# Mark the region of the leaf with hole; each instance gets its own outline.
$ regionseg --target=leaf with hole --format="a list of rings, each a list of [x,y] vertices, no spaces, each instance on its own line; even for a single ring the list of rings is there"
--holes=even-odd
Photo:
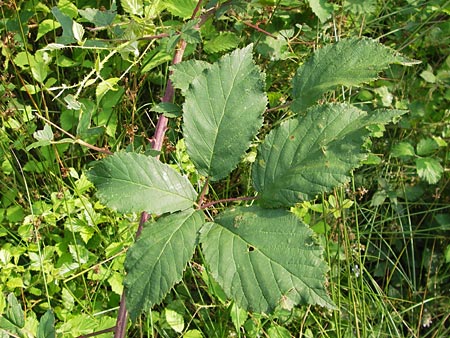
[[[262,115],[265,109],[267,101],[264,91],[264,85],[263,76],[252,60],[252,45],[223,56],[220,60],[204,70],[194,78],[186,93],[186,99],[183,107],[184,115],[183,135],[184,135],[188,154],[202,175],[209,176],[211,180],[217,180],[223,178],[235,168],[241,157],[249,147],[251,141],[258,131],[262,124]]]
[[[266,207],[289,207],[298,202],[311,199],[321,192],[327,191],[350,180],[349,172],[360,164],[365,155],[361,148],[369,132],[365,127],[375,124],[386,123],[405,112],[394,110],[380,110],[370,114],[350,105],[344,104],[327,104],[310,108],[305,116],[300,119],[291,119],[286,121],[269,133],[260,148],[254,165],[252,178],[255,189],[259,192],[260,202]]]
[[[146,211],[159,214],[186,209],[194,204],[197,194],[187,178],[181,175],[167,164],[161,163],[158,159],[135,153],[119,152],[100,161],[87,173],[88,178],[98,189],[97,195],[101,202],[109,207],[125,213]]]
[[[253,207],[240,207],[226,211],[202,229],[201,242],[206,261],[214,278],[222,287],[228,296],[235,300],[239,307],[249,310],[268,313],[273,311],[277,307],[290,309],[296,304],[316,304],[334,309],[334,305],[329,297],[324,286],[327,267],[322,258],[322,248],[315,242],[312,231],[294,215],[288,211],[277,209],[264,209],[253,205]]]
[[[126,293],[127,307],[131,317],[134,321],[141,312],[161,302],[163,298],[177,282],[181,280],[183,272],[187,263],[192,257],[197,239],[197,234],[203,223],[203,216],[202,212],[191,209],[161,217],[155,222],[146,224],[139,238],[127,253],[125,268],[127,272],[124,282]]]

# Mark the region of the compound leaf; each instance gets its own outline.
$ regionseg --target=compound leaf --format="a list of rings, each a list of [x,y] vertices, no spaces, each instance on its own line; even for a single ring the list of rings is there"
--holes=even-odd
[[[136,243],[129,249],[125,262],[125,268],[127,272],[124,282],[128,309],[131,319],[135,320],[144,309],[148,309],[162,301],[163,298],[177,282],[181,280],[183,272],[187,263],[192,257],[196,244],[198,231],[203,224],[203,217],[202,212],[191,209],[161,217],[155,222],[146,225]]]
[[[182,176],[171,167],[162,163],[155,158],[135,153],[118,152],[98,162],[87,174],[89,179],[98,189],[97,195],[101,202],[110,207],[124,213],[146,211],[159,214],[186,209],[192,206],[196,198],[196,192],[186,177]]]
[[[289,309],[297,303],[316,304],[331,308],[335,307],[327,294],[324,286],[327,267],[322,258],[322,248],[316,243],[312,237],[313,232],[309,228],[290,212],[278,209],[265,209],[255,206],[249,208],[241,207],[227,211],[217,217],[214,223],[208,223],[209,228],[202,234],[201,241],[204,254],[212,275],[222,287],[228,296],[235,300],[238,306],[245,309],[268,313],[278,306]]]
[[[217,180],[226,176],[237,164],[262,124],[262,117],[267,101],[266,95],[263,90],[264,84],[263,77],[259,69],[252,60],[252,44],[245,48],[236,50],[224,56],[217,62],[207,68],[193,80],[186,94],[186,99],[184,105],[184,123],[183,130],[188,154],[202,175],[209,176],[211,180]]]
[[[289,207],[300,201],[312,199],[316,194],[329,190],[350,180],[349,171],[358,166],[360,162],[365,156],[361,148],[369,132],[365,127],[370,125],[390,122],[392,118],[400,115],[405,112],[394,110],[380,110],[370,114],[350,105],[342,104],[329,104],[311,107],[302,119],[292,119],[285,122],[269,133],[264,142],[260,147],[253,169],[252,177],[255,188],[259,193],[261,203],[268,207]]]
[[[306,63],[299,67],[293,79],[293,100],[291,108],[294,112],[301,112],[313,104],[326,92],[335,89],[337,85],[355,86],[368,82],[377,78],[379,73],[391,64],[411,65],[418,62],[408,59],[398,54],[393,50],[373,40],[365,38],[362,39],[354,38],[339,41],[334,44],[328,45],[323,48],[316,51],[313,55]]]

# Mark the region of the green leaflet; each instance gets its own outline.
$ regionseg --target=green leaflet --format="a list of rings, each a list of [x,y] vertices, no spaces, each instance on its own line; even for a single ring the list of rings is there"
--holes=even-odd
[[[238,47],[240,39],[237,35],[231,32],[222,32],[211,40],[204,42],[204,48],[205,52],[209,54],[221,52],[230,50]]]
[[[316,51],[313,55],[306,63],[299,67],[292,81],[293,91],[293,100],[291,108],[294,112],[301,112],[316,102],[325,92],[335,89],[337,85],[355,86],[368,82],[377,78],[379,72],[385,69],[391,64],[395,63],[405,65],[411,65],[419,62],[404,57],[398,54],[393,50],[373,40],[367,39],[350,38],[350,39],[342,40],[334,44],[328,45]]]
[[[252,44],[245,48],[237,50],[225,56],[198,75],[192,82],[186,94],[186,99],[184,105],[184,121],[183,130],[188,154],[202,175],[209,176],[211,180],[218,180],[224,177],[233,170],[246,150],[262,124],[262,115],[266,106],[267,99],[263,90],[264,86],[263,77],[259,69],[252,60]]]
[[[109,207],[125,213],[145,211],[159,214],[186,209],[194,204],[197,194],[187,178],[182,176],[169,166],[152,157],[134,153],[119,152],[100,161],[87,173],[88,178],[98,189],[97,195],[101,202]]]
[[[37,330],[37,338],[55,338],[56,336],[56,331],[54,326],[55,322],[55,318],[53,313],[51,310],[47,310],[45,314],[41,317]]]
[[[358,166],[360,162],[365,156],[361,149],[363,143],[369,132],[365,127],[377,123],[388,123],[394,117],[401,115],[403,111],[391,110],[380,110],[370,115],[366,112],[345,104],[329,104],[311,107],[303,119],[292,119],[285,122],[279,127],[271,131],[260,148],[253,169],[252,177],[255,189],[259,192],[260,200],[263,205],[270,207],[289,207],[300,201],[312,199],[317,194],[331,189],[350,180],[349,171]]]
[[[174,87],[181,89],[182,93],[185,94],[189,86],[196,77],[201,74],[203,70],[208,68],[212,65],[204,61],[198,60],[189,60],[178,63],[170,67],[172,71],[171,77]]]
[[[204,255],[213,276],[223,288],[227,295],[235,300],[239,307],[249,310],[268,313],[278,306],[289,309],[294,305],[299,303],[314,304],[334,308],[333,303],[327,294],[324,285],[327,267],[322,258],[322,248],[316,244],[312,236],[313,232],[303,223],[288,211],[277,209],[264,209],[254,206],[248,208],[240,207],[226,211],[215,219],[215,223],[208,224],[210,228],[203,234],[201,239]]]
[[[126,292],[127,306],[131,319],[134,321],[141,312],[162,301],[163,298],[177,282],[181,280],[183,272],[187,263],[192,257],[197,239],[197,234],[204,221],[202,212],[191,209],[168,215],[160,218],[155,222],[145,226],[139,238],[127,253],[125,268],[127,272],[124,282]]]

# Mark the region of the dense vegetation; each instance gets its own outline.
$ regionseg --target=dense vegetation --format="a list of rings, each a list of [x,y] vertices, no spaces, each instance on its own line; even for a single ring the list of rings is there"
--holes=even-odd
[[[102,337],[230,337],[450,337],[450,189],[449,185],[450,137],[450,1],[437,0],[253,1],[137,0],[106,1],[68,0],[20,0],[0,2],[2,14],[0,22],[2,71],[0,86],[0,337],[75,337],[92,334]],[[278,307],[252,301],[256,296],[221,277],[223,258],[214,260],[220,238],[212,235],[221,226],[238,229],[244,222],[250,223],[248,209],[257,216],[262,230],[270,229],[275,214],[293,229],[294,242],[301,238],[315,250],[277,250],[278,259],[306,265],[305,259],[316,262],[310,276],[324,287],[322,297],[307,297],[309,289],[282,293]],[[316,188],[304,183],[295,197],[283,195],[285,174],[268,183],[265,164],[287,130],[306,134],[315,128],[319,116],[337,136],[319,135],[320,148],[308,158],[308,163],[323,160],[323,168],[334,167],[340,178]],[[152,257],[139,255],[147,247],[155,247],[154,236],[180,224],[181,220],[200,233],[200,239],[183,230],[171,257],[188,257],[181,262],[180,283],[177,276],[156,275],[173,278],[166,288],[151,284],[157,295],[146,295],[139,272]],[[238,77],[238,84],[229,84],[237,98],[227,102],[231,123],[211,136],[220,139],[230,130],[231,135],[204,161],[208,135],[195,129],[215,113],[218,102],[212,88],[205,99],[199,87],[212,83],[226,84],[228,74]],[[154,174],[168,175],[169,188],[156,182],[156,189],[168,194],[132,196],[111,168],[121,166],[138,179],[160,182]],[[248,241],[247,254],[271,249],[284,240],[275,236],[270,244]],[[299,173],[305,170],[294,154],[289,160]],[[124,315],[124,280],[131,320]],[[225,65],[242,60],[242,72]],[[162,202],[174,190],[181,199]],[[260,290],[269,293],[278,291],[278,285]],[[236,241],[245,236],[236,229]],[[155,263],[171,261],[165,255]],[[185,253],[187,240],[193,251]],[[206,101],[212,110],[202,111]],[[205,228],[203,216],[211,221]],[[237,139],[237,146],[227,144]]]

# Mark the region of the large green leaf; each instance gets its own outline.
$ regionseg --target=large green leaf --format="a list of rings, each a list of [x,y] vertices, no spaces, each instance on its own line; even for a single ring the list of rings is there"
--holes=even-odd
[[[138,240],[129,250],[125,262],[125,268],[127,272],[124,282],[126,293],[127,308],[133,321],[143,311],[162,301],[163,298],[177,282],[181,280],[183,272],[187,263],[192,257],[197,239],[197,234],[204,221],[202,212],[191,209],[165,216],[150,224],[146,224]]]
[[[337,85],[355,86],[368,82],[377,78],[379,72],[385,69],[391,64],[395,63],[405,65],[410,65],[418,62],[406,58],[398,54],[393,50],[373,40],[365,38],[363,39],[352,38],[350,39],[342,40],[334,44],[328,45],[323,48],[316,51],[313,55],[306,63],[299,67],[293,79],[293,100],[291,108],[294,112],[301,112],[316,102],[325,92],[335,89]]]
[[[263,209],[255,206],[249,208],[241,207],[227,211],[215,219],[215,223],[207,224],[211,227],[206,230],[201,239],[204,255],[213,276],[220,284],[229,297],[233,298],[239,306],[245,309],[260,312],[271,312],[275,307],[290,308],[297,303],[316,304],[328,307],[334,306],[326,291],[324,286],[327,267],[322,258],[322,248],[312,239],[312,231],[296,217],[288,211],[277,209]]]
[[[365,126],[381,123],[388,123],[393,117],[401,115],[403,111],[391,110],[380,110],[369,114],[352,106],[344,104],[328,104],[310,108],[302,119],[292,119],[285,122],[279,127],[271,131],[260,148],[254,165],[252,178],[255,188],[260,194],[261,204],[270,207],[289,207],[300,201],[312,199],[316,194],[329,190],[349,180],[349,171],[358,166],[360,162],[365,156],[361,148],[365,138],[369,133]]]
[[[97,195],[101,202],[110,207],[124,213],[145,211],[159,214],[186,209],[194,204],[197,194],[187,178],[182,176],[171,167],[162,163],[155,158],[135,153],[118,152],[98,162],[87,174],[88,178],[98,189]]]
[[[226,176],[237,164],[262,124],[262,117],[267,101],[264,91],[264,81],[259,69],[252,60],[252,46],[250,45],[224,56],[210,67],[205,69],[193,80],[186,93],[186,99],[184,105],[184,122],[183,131],[186,143],[187,151],[199,171],[202,175],[209,176],[211,180],[217,180]]]

